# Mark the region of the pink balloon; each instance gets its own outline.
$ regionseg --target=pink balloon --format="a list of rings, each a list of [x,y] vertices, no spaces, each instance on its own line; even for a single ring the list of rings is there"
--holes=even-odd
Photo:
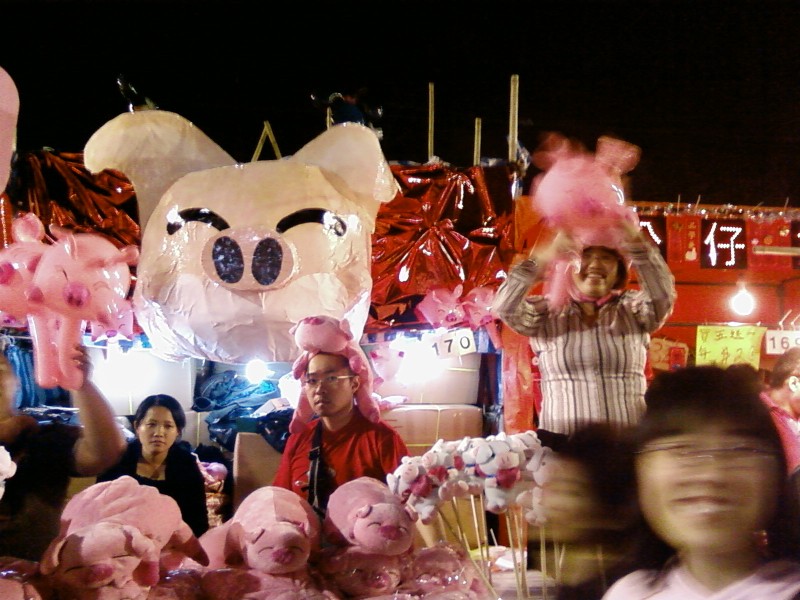
[[[79,344],[87,321],[95,322],[107,330],[126,325],[133,309],[127,297],[131,281],[129,265],[135,264],[138,257],[138,249],[132,245],[119,250],[109,239],[98,234],[76,233],[51,225],[51,231],[57,240],[42,254],[26,292],[29,326],[34,342],[36,379],[43,388],[58,385],[67,389],[79,389],[83,383],[83,373],[73,362],[74,347]]]
[[[13,80],[5,70],[0,67],[0,193],[5,190],[9,178],[11,162],[15,144],[15,138],[19,106],[19,95]]]
[[[435,328],[445,327],[450,328],[463,324],[466,318],[466,314],[460,302],[460,297],[463,289],[463,285],[457,285],[453,291],[443,288],[431,289],[415,308],[415,312]]]

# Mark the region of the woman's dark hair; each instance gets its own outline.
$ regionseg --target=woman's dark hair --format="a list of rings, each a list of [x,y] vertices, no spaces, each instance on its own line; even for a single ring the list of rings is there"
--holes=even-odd
[[[135,428],[141,423],[150,407],[160,406],[168,409],[171,414],[179,432],[182,433],[186,425],[186,416],[184,410],[178,401],[172,396],[165,394],[155,394],[147,397],[140,403],[133,418],[133,424]]]
[[[800,546],[800,532],[798,525],[797,494],[792,492],[786,477],[786,460],[779,434],[768,409],[759,396],[763,386],[756,370],[735,365],[726,369],[716,366],[687,367],[676,371],[661,373],[655,377],[645,394],[647,409],[635,432],[635,443],[637,450],[654,439],[691,432],[710,423],[724,423],[734,425],[738,434],[757,438],[775,453],[776,459],[772,464],[783,485],[774,491],[777,496],[777,508],[771,522],[766,528],[771,558],[796,557]],[[639,568],[660,568],[676,553],[645,526],[638,555],[640,561]]]
[[[633,446],[630,431],[602,422],[584,424],[571,435],[558,451],[558,457],[574,461],[580,464],[589,481],[591,488],[594,492],[594,498],[603,514],[616,523],[615,530],[598,531],[593,534],[598,537],[592,541],[599,543],[616,540],[626,528],[625,523],[633,524],[638,513],[637,502]]]
[[[781,355],[776,361],[771,372],[768,383],[771,388],[780,388],[790,376],[800,374],[800,348],[795,347],[788,350]]]

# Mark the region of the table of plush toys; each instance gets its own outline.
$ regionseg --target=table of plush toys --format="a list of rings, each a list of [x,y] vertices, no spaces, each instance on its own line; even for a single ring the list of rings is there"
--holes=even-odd
[[[533,431],[523,433],[438,442],[421,456],[406,457],[385,482],[364,476],[344,484],[331,493],[325,518],[320,519],[306,500],[289,490],[272,486],[260,487],[245,497],[228,520],[195,538],[172,498],[127,476],[89,486],[71,497],[63,512],[60,532],[37,563],[8,557],[0,559],[0,599],[68,600],[102,599],[131,600],[477,600],[554,598],[558,574],[527,570],[527,531],[539,532],[542,519],[538,491],[553,469],[552,450],[542,445]],[[493,532],[487,532],[487,510],[505,521],[509,547],[499,546]],[[6,451],[0,447],[0,479],[12,478],[16,467]],[[432,541],[419,542],[420,526],[440,532]],[[553,564],[544,555],[538,564]]]

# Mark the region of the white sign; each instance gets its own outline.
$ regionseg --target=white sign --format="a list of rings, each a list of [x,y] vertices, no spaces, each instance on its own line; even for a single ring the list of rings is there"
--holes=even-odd
[[[767,330],[765,337],[765,355],[780,355],[790,348],[800,347],[800,330]]]
[[[478,352],[473,331],[469,328],[460,328],[458,329],[448,330],[439,335],[435,336],[432,343],[432,347],[438,358],[446,358]]]

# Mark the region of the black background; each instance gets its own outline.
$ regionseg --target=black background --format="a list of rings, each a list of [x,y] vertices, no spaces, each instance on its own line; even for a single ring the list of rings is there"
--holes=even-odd
[[[435,84],[434,154],[457,167],[472,163],[475,117],[482,118],[482,155],[506,160],[511,75],[520,75],[518,141],[532,152],[544,131],[557,131],[576,137],[592,148],[599,135],[615,135],[642,146],[642,160],[632,174],[632,199],[644,201],[720,204],[780,206],[800,204],[800,3],[784,1],[654,1],[648,0],[487,2],[278,2],[142,0],[0,0],[0,64],[15,80],[22,100],[17,139],[19,152],[47,147],[62,151],[79,151],[96,128],[128,108],[115,83],[120,72],[161,107],[187,117],[239,161],[250,161],[266,119],[271,123],[282,155],[291,154],[323,129],[325,114],[309,98],[353,87],[367,87],[369,104],[383,107],[384,152],[389,160],[424,162],[428,157],[428,83]],[[260,158],[274,158],[269,143]]]

